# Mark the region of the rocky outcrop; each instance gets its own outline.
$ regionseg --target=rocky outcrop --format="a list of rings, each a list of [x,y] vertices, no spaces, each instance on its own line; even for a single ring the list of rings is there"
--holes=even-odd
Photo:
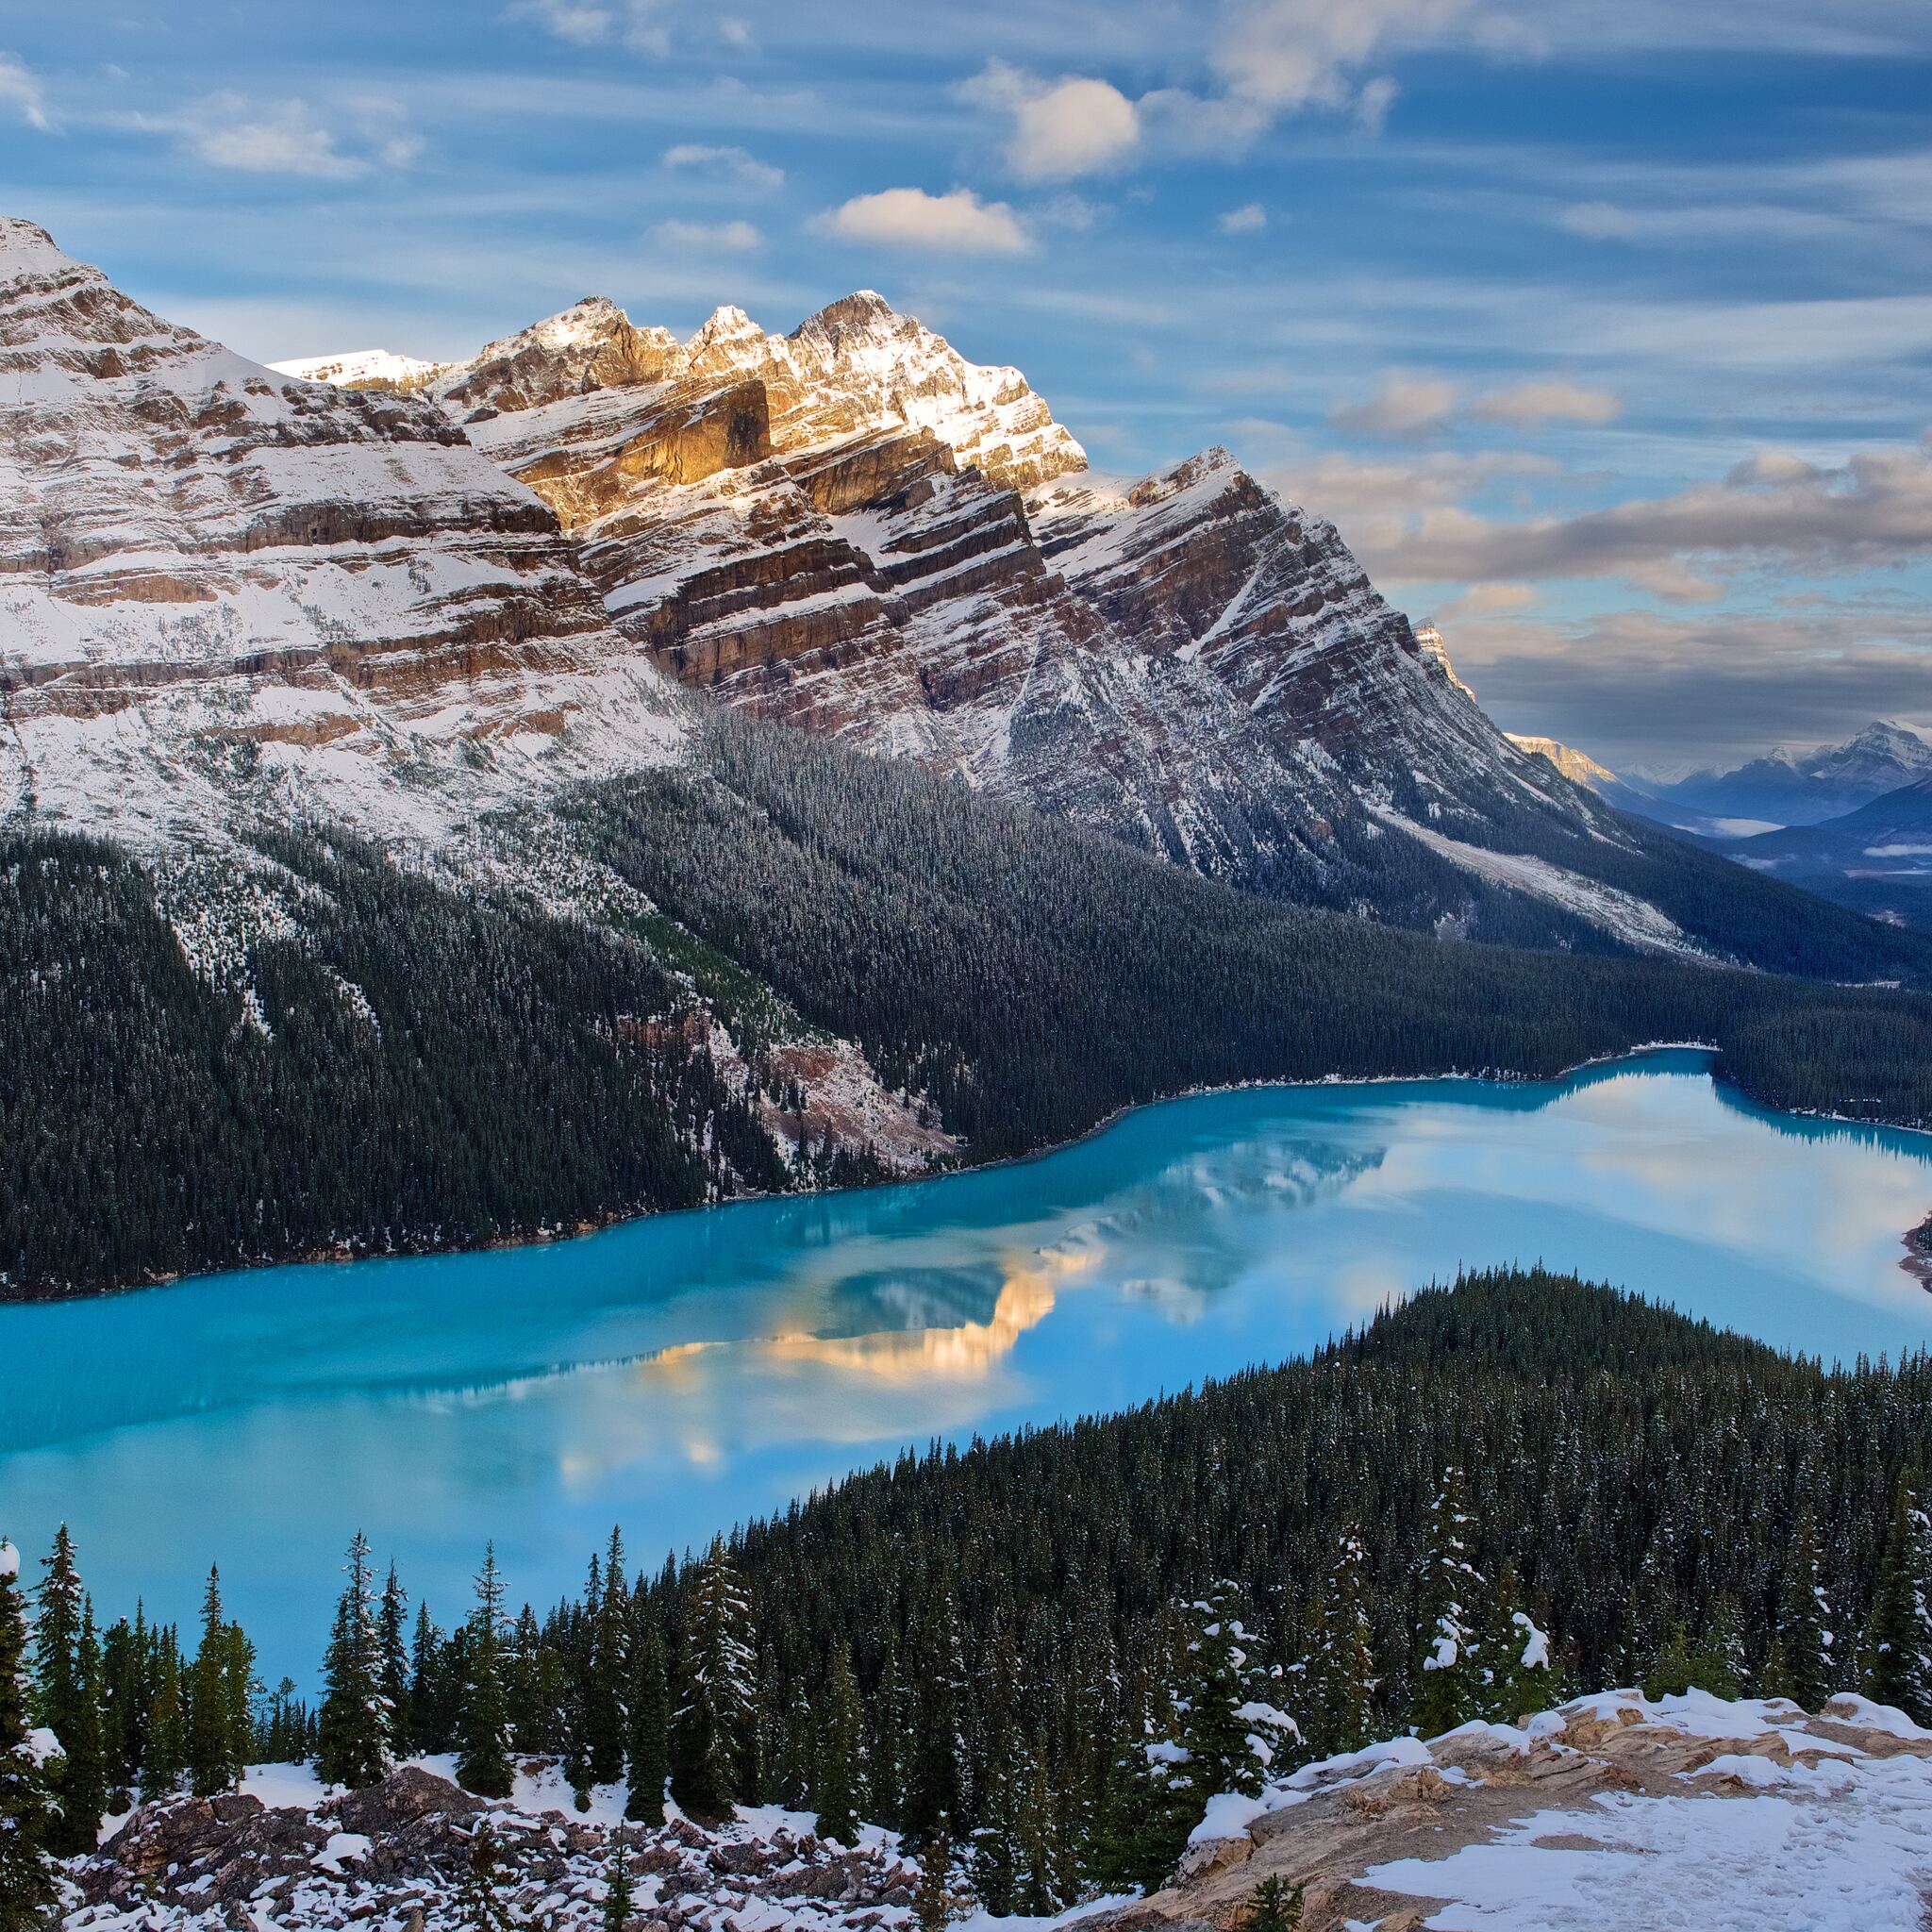
[[[1607,1692],[1512,1725],[1472,1724],[1424,1744],[1409,1737],[1307,1768],[1256,1800],[1218,1799],[1167,1888],[1087,1923],[1117,1932],[1156,1932],[1169,1927],[1238,1932],[1265,1879],[1303,1889],[1303,1932],[1374,1924],[1384,1932],[1413,1932],[1431,1924],[1505,1923],[1546,1929],[1795,1924],[1838,1927],[1915,1923],[1925,1899],[1923,1849],[1932,1829],[1932,1738],[1894,1710],[1853,1697],[1836,1698],[1815,1718],[1786,1702],[1728,1703],[1695,1692],[1652,1704],[1634,1693]],[[1777,1845],[1769,1861],[1750,1855],[1747,1844]],[[1883,1915],[1894,1893],[1911,1917]],[[1782,1800],[1789,1815],[1774,1822],[1760,1814]],[[1751,1819],[1726,1800],[1753,1806]]]
[[[623,1797],[606,1793],[594,1818],[578,1813],[553,1765],[533,1759],[521,1768],[514,1800],[485,1803],[424,1766],[409,1766],[370,1790],[274,1807],[250,1793],[166,1801],[140,1808],[94,1857],[69,1861],[69,1927],[138,1926],[144,1932],[220,1926],[251,1932],[269,1923],[299,1932],[366,1923],[425,1932],[456,1932],[473,1922],[461,1893],[479,1865],[511,1921],[568,1932],[598,1926]],[[738,1922],[779,1932],[864,1932],[900,1917],[911,1902],[919,1870],[878,1832],[855,1848],[816,1837],[810,1818],[774,1812],[708,1830],[677,1815],[663,1826],[625,1828],[641,1924],[651,1932],[697,1932]]]

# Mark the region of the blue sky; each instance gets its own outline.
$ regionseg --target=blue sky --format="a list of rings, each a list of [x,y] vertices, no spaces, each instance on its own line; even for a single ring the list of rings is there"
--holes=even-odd
[[[1875,714],[1932,725],[1932,15],[1924,0],[1151,0],[708,6],[678,0],[339,0],[325,8],[197,0],[30,8],[0,6],[0,198],[154,307],[263,358],[371,346],[453,357],[594,291],[684,332],[725,301],[781,329],[855,286],[874,286],[980,360],[1017,362],[1107,470],[1140,472],[1224,441],[1284,492],[1335,520],[1391,597],[1442,625],[1457,665],[1506,726],[1555,732],[1621,767],[1672,767],[1844,734]]]

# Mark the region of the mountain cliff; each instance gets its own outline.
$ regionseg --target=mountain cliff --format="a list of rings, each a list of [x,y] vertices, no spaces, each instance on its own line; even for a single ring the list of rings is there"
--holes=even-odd
[[[639,748],[672,738],[675,695],[610,623],[543,499],[484,458],[433,405],[408,396],[290,380],[150,313],[26,222],[0,219],[0,811],[21,801],[74,824],[163,836],[174,824],[205,830],[235,792],[293,793],[330,812],[407,824],[406,790],[425,833],[484,798],[515,794],[541,767],[599,768],[615,740]]]
[[[1844,742],[1802,751],[1782,746],[1730,772],[1698,772],[1672,784],[1649,788],[1666,802],[1733,819],[1759,821],[1759,827],[1810,825],[1851,812],[1893,791],[1932,774],[1932,742],[1910,725],[1882,720],[1872,723]],[[1741,825],[1727,828],[1740,837],[1751,828]]]
[[[686,341],[593,297],[452,365],[370,355],[300,366],[342,382],[405,383],[440,406],[474,444],[551,504],[623,638],[675,680],[725,703],[878,753],[910,757],[1250,890],[1454,935],[1786,962],[1711,903],[1708,864],[1618,815],[1585,786],[1498,731],[1451,668],[1440,635],[1388,606],[1329,523],[1273,494],[1218,447],[1140,479],[1103,478],[1016,369],[979,367],[872,291],[858,291],[777,336],[724,307]]]

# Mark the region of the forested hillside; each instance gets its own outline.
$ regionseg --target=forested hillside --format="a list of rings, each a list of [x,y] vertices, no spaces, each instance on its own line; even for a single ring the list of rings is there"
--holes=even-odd
[[[274,906],[181,905],[179,887],[109,846],[47,831],[0,838],[0,1295],[72,1292],[316,1252],[422,1250],[522,1236],[750,1191],[867,1178],[883,1171],[862,1136],[795,1158],[774,1143],[764,1104],[786,1095],[763,1057],[774,1023],[858,1041],[886,1085],[938,1115],[975,1160],[1064,1141],[1124,1106],[1192,1087],[1266,1079],[1475,1073],[1539,1077],[1654,1040],[1707,1040],[1722,1047],[1720,1070],[1762,1101],[1907,1124],[1932,1118],[1932,1020],[1924,998],[1662,960],[1469,945],[1262,900],[905,765],[852,755],[776,728],[728,720],[701,739],[692,763],[579,791],[569,808],[570,858],[638,912],[544,903],[520,889],[441,884],[337,831],[258,835]],[[250,881],[225,873],[220,891],[246,900]],[[713,1016],[734,1042],[721,1059]]]
[[[770,1797],[817,1811],[822,1832],[848,1841],[860,1817],[965,1850],[976,1892],[991,1910],[1049,1910],[1103,1888],[1158,1879],[1211,1793],[1374,1738],[1545,1707],[1576,1690],[1619,1685],[1789,1695],[1808,1710],[1848,1687],[1932,1720],[1932,1541],[1913,1486],[1932,1457],[1932,1364],[1924,1358],[1829,1372],[1605,1289],[1537,1271],[1492,1273],[1425,1292],[1307,1360],[1252,1372],[1121,1414],[900,1459],[661,1569],[635,1574],[616,1534],[576,1600],[512,1617],[508,1583],[485,1553],[474,1607],[416,1605],[358,1538],[326,1648],[319,1710],[283,1691],[248,1710],[249,1651],[212,1582],[198,1644],[124,1618],[102,1633],[64,1532],[39,1588],[35,1709],[64,1742],[62,1841],[85,1844],[108,1788],[225,1790],[245,1757],[312,1755],[325,1779],[369,1785],[404,1756],[451,1751],[470,1790],[506,1793],[516,1754],[556,1756],[580,1789],[626,1781],[632,1818],[660,1818],[665,1789],[701,1816]]]

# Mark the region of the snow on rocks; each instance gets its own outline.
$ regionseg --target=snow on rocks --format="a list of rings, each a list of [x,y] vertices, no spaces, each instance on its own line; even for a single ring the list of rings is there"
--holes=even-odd
[[[1306,1932],[1355,1924],[1485,1932],[1559,1932],[1643,1927],[1746,1932],[1775,1923],[1838,1932],[1921,1926],[1932,1887],[1932,1736],[1894,1709],[1846,1694],[1811,1716],[1783,1699],[1723,1701],[1696,1691],[1653,1702],[1631,1690],[1610,1690],[1510,1724],[1471,1724],[1427,1742],[1407,1737],[1304,1767],[1252,1798],[1215,1798],[1169,1889],[1099,1916],[1117,1927],[1238,1926],[1257,1885],[1271,1875],[1306,1887]]]
[[[64,1915],[64,1932],[255,1932],[271,1924],[286,1932],[319,1932],[355,1922],[381,1932],[454,1932],[465,1923],[458,1901],[479,1829],[487,1828],[496,1849],[500,1892],[515,1923],[563,1932],[599,1924],[612,1838],[623,1824],[624,1788],[600,1789],[587,1812],[577,1811],[557,1765],[543,1759],[520,1766],[511,1800],[488,1804],[461,1791],[430,1759],[405,1766],[380,1786],[352,1794],[324,1791],[303,1767],[255,1767],[242,1791],[208,1800],[178,1798],[140,1808],[95,1857],[70,1860],[66,1869],[79,1899]],[[770,1807],[748,1810],[736,1822],[708,1830],[673,1809],[662,1826],[624,1825],[638,1883],[638,1916],[655,1932],[871,1932],[907,1921],[918,1873],[891,1836],[869,1828],[850,1849],[817,1838],[812,1817]]]

